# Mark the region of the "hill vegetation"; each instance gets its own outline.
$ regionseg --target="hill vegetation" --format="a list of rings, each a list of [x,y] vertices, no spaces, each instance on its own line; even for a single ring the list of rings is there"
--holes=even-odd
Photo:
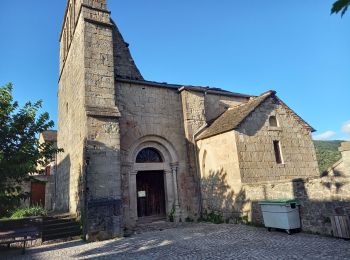
[[[337,150],[340,146],[342,141],[337,140],[335,141],[316,141],[315,139],[314,143],[316,151],[317,160],[318,160],[319,169],[321,174],[325,171],[340,159],[341,159],[341,153]]]

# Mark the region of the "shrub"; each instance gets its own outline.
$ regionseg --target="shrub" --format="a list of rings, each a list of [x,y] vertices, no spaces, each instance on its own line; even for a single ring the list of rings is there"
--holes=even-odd
[[[170,222],[174,222],[175,220],[175,206],[173,206],[171,211],[168,216],[168,218]]]
[[[197,221],[210,222],[216,224],[220,224],[224,222],[223,217],[220,213],[216,213],[212,211],[212,212],[209,213],[208,214],[206,210],[202,215],[200,219]]]
[[[188,216],[188,217],[185,218],[185,222],[194,222],[194,218],[193,220],[192,218]]]
[[[24,208],[20,208],[14,211],[10,217],[10,219],[19,219],[27,217],[42,216],[46,216],[48,211],[40,206],[32,206],[30,207]]]

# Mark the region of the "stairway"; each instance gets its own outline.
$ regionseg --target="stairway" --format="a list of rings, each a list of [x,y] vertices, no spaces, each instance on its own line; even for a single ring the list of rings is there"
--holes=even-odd
[[[46,217],[43,219],[42,230],[42,240],[43,242],[53,240],[59,240],[66,239],[78,236],[80,236],[82,232],[81,230],[80,223],[73,217],[69,215],[62,215],[60,216],[56,216]]]

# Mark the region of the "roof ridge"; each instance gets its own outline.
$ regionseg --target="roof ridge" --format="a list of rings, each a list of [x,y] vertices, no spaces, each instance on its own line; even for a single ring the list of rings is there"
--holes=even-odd
[[[198,137],[197,139],[202,139],[206,138],[222,133],[235,129],[253,112],[264,102],[269,98],[275,96],[276,91],[272,90],[269,90],[256,97],[252,97],[246,102],[230,108],[223,113],[215,119],[212,122]]]

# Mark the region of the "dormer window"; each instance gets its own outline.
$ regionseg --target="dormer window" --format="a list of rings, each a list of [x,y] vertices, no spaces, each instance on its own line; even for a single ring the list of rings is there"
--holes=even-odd
[[[276,116],[270,116],[269,119],[269,126],[272,127],[278,127],[278,122]]]

